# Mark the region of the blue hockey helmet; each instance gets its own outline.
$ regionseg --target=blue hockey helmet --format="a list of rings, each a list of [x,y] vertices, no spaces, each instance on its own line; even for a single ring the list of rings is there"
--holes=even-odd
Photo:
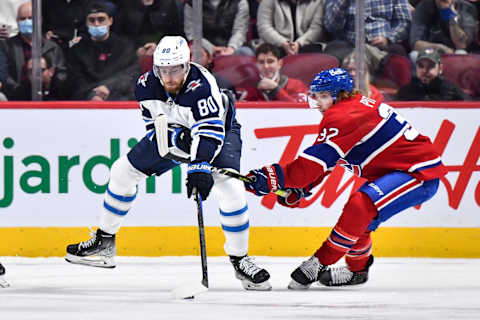
[[[324,92],[329,92],[333,99],[335,101],[340,91],[345,91],[349,93],[353,92],[354,86],[354,82],[352,77],[345,69],[341,68],[334,68],[318,73],[314,78],[309,88],[309,93]]]

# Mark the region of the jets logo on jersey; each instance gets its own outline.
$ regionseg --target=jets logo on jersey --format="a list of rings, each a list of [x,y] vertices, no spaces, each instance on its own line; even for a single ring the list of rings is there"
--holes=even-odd
[[[186,93],[190,91],[192,91],[192,92],[197,89],[197,88],[201,86],[201,79],[196,79],[198,80],[192,80],[187,86],[187,90],[184,92]]]
[[[138,80],[137,84],[141,84],[145,87],[148,85],[146,84],[149,73],[150,72],[145,72],[147,73],[142,74]]]

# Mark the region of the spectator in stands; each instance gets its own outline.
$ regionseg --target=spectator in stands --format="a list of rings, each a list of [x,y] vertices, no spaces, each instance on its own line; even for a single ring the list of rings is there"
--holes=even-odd
[[[439,100],[466,100],[466,96],[461,89],[442,77],[442,67],[441,58],[438,52],[433,49],[425,49],[427,50],[420,51],[416,59],[415,66],[416,74],[412,79],[410,83],[399,89],[396,96],[396,100],[418,101]]]
[[[25,0],[0,0],[0,40],[7,39],[14,36],[18,34],[18,27],[16,19],[18,8],[21,4],[25,2]]]
[[[8,70],[8,61],[6,56],[2,50],[0,50],[0,101],[6,101],[7,99],[3,92],[3,84],[5,81],[7,76]]]
[[[372,67],[367,63],[365,65],[365,70],[364,74],[365,78],[365,83],[368,84],[367,92],[363,93],[369,97],[377,101],[385,101],[383,94],[371,83],[370,71]],[[356,80],[356,70],[355,51],[352,50],[350,53],[345,56],[341,63],[341,67],[347,71]],[[367,62],[367,58],[364,60]]]
[[[258,8],[261,1],[262,0],[248,0],[249,8],[249,26],[247,34],[247,42],[252,40],[254,39],[258,40],[259,38],[257,27],[256,25]]]
[[[249,18],[249,8],[247,0],[203,0],[203,38],[214,46],[213,55],[230,55],[234,54],[247,55],[254,55],[254,51],[245,45]],[[184,29],[188,42],[194,39],[194,23],[193,19],[194,13],[192,7],[192,0],[185,0],[184,13]]]
[[[473,44],[478,30],[477,12],[475,6],[464,0],[422,0],[415,8],[410,36],[411,47],[414,49],[410,54],[412,61],[416,61],[416,56],[420,50],[431,48],[435,49],[441,54],[464,54],[468,52]]]
[[[307,98],[308,90],[305,84],[301,81],[297,79],[289,78],[279,72],[283,63],[282,59],[283,54],[280,48],[274,45],[267,43],[263,43],[256,49],[256,60],[260,75],[260,79],[255,87],[246,88],[241,94],[241,100],[250,101],[273,101],[306,102]]]
[[[41,61],[42,94],[42,101],[64,100],[67,98],[65,94],[67,92],[60,87],[55,82],[55,69],[52,64],[48,56],[42,56],[40,61]],[[13,94],[11,95],[9,100],[20,100],[25,101],[32,100],[32,72],[33,66],[32,59],[27,60],[27,74],[26,78],[22,80],[21,84]]]
[[[257,16],[257,29],[261,40],[271,44],[282,48],[287,55],[308,52],[322,52],[323,46],[322,41],[324,37],[322,25],[323,13],[323,0],[262,0],[259,6]]]
[[[83,38],[69,50],[69,66],[71,81],[75,83],[74,99],[83,100],[126,100],[133,99],[133,83],[140,70],[132,44],[109,30],[113,22],[113,18],[103,4],[99,2],[93,2],[87,7],[86,24],[89,36]]]
[[[214,61],[213,56],[213,52],[214,48],[208,41],[202,40],[202,58],[200,64],[208,70],[215,78],[219,87],[222,88],[227,89],[231,91],[233,95],[236,95],[236,89],[234,85],[229,81],[223,78],[216,73],[213,69],[213,65]],[[191,56],[191,61],[193,61],[193,42],[190,42],[189,44]]]
[[[32,34],[33,30],[32,23],[32,6],[30,0],[20,5],[18,10],[17,17],[18,26],[19,30],[19,34],[6,40],[0,42],[0,48],[7,57],[9,69],[7,77],[4,84],[5,89],[4,91],[8,98],[10,94],[14,94],[20,85],[22,80],[25,80],[27,76],[27,63],[32,55]],[[65,58],[62,49],[54,42],[44,38],[42,42],[41,54],[49,58],[56,71],[55,75],[56,79],[59,83],[66,83],[67,79],[67,70]]]
[[[365,0],[365,37],[367,41],[366,50],[377,59],[373,64],[377,70],[388,53],[394,53],[406,56],[406,51],[402,43],[408,38],[411,19],[411,13],[408,0]],[[326,29],[333,37],[336,46],[350,46],[355,44],[355,21],[356,7],[355,0],[325,0],[324,9],[324,25]]]
[[[113,27],[113,31],[133,43],[140,61],[145,58],[151,59],[157,44],[161,38],[166,35],[182,35],[183,29],[180,20],[180,13],[177,6],[176,0],[133,0],[125,1],[125,5],[119,8]]]
[[[68,1],[64,0],[48,0],[46,1],[42,1],[42,31],[44,32],[47,39],[54,41],[63,49],[66,55],[69,47],[80,40],[80,36],[86,36],[87,33],[84,24],[84,10],[90,0],[72,0]]]

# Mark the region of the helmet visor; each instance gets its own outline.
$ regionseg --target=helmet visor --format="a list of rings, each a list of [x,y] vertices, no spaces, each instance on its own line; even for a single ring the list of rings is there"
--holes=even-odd
[[[185,72],[185,69],[183,65],[169,66],[159,66],[155,65],[153,66],[155,74],[159,77],[172,76],[172,77],[183,76]]]
[[[319,107],[317,100],[309,94],[307,97],[307,99],[309,106],[311,109],[315,109]]]

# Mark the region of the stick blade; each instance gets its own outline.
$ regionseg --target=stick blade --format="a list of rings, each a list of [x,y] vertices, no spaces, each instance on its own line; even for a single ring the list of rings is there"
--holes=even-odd
[[[201,283],[191,283],[189,284],[185,284],[172,289],[171,294],[174,299],[191,299],[195,297],[197,295],[207,291],[209,289],[206,287]]]
[[[10,287],[10,284],[2,277],[4,276],[0,276],[0,288],[5,288]]]
[[[161,157],[165,157],[169,152],[168,143],[168,120],[167,116],[163,114],[159,114],[154,120],[154,124],[156,135],[158,150],[159,153]]]

